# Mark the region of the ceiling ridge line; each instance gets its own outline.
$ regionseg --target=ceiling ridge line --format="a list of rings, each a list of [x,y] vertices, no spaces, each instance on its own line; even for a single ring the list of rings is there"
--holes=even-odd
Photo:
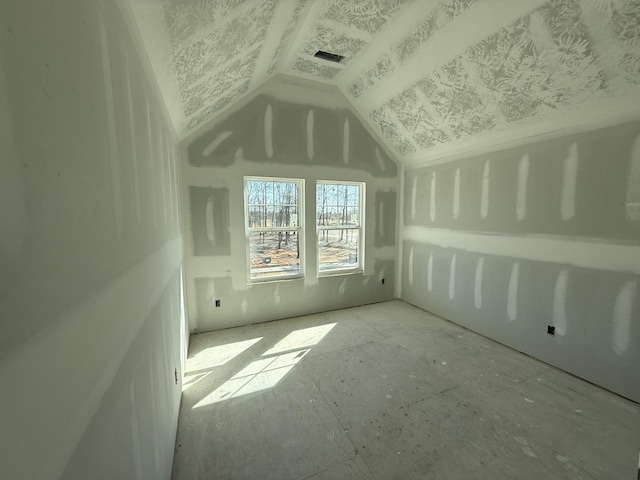
[[[264,38],[262,42],[262,47],[255,65],[252,77],[248,88],[252,90],[265,81],[270,64],[274,57],[279,45],[283,40],[287,25],[293,16],[296,7],[296,3],[292,1],[282,1],[277,2]]]
[[[289,67],[298,52],[295,50],[294,46],[301,43],[310,28],[309,24],[312,20],[317,18],[321,15],[320,8],[325,6],[325,2],[321,1],[309,2],[306,12],[302,14],[298,25],[292,34],[285,51],[284,51],[279,65],[277,71],[281,73],[285,73],[284,69],[294,70]]]
[[[428,42],[423,43],[406,62],[401,65],[391,74],[382,79],[357,98],[366,105],[368,113],[374,110],[376,106],[387,101],[410,87],[420,79],[424,77],[425,72],[430,73],[463,53],[469,48],[485,39],[492,34],[516,21],[542,5],[548,0],[531,0],[509,3],[505,3],[501,9],[502,15],[496,15],[495,4],[492,0],[479,0],[473,6],[457,17],[455,21],[449,22],[440,29],[435,32]],[[442,43],[455,47],[444,53],[439,47]],[[425,67],[425,58],[435,59]],[[374,99],[378,102],[371,107]],[[393,90],[390,85],[398,85]],[[467,37],[462,42],[461,37]],[[456,49],[451,53],[447,52]],[[481,28],[476,27],[481,24]],[[467,34],[472,31],[472,35]]]

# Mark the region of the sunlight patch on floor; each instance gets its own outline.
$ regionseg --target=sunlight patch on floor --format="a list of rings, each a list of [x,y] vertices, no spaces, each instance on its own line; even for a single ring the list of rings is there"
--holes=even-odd
[[[332,323],[293,331],[260,357],[249,364],[193,406],[196,409],[217,403],[222,401],[273,388],[278,384],[309,351],[309,347],[316,345],[335,327],[336,323]],[[244,346],[235,356],[261,339],[260,338],[229,345],[234,347],[227,352],[233,352]],[[214,355],[215,352],[210,352],[202,357],[211,360],[218,358],[227,358],[222,354]],[[190,382],[188,388],[202,379],[202,377]],[[201,354],[205,352],[212,349],[205,349]],[[253,342],[249,346],[247,342]],[[215,349],[220,347],[211,347]]]
[[[272,355],[292,350],[310,347],[316,344],[335,327],[336,323],[332,323],[298,330],[292,332],[285,337],[269,350],[263,354],[263,356]]]
[[[203,370],[205,370],[224,365],[231,360],[255,344],[260,341],[263,337],[259,337],[248,340],[222,345],[206,348],[196,354],[192,357],[187,359],[186,368],[186,373],[194,373]]]

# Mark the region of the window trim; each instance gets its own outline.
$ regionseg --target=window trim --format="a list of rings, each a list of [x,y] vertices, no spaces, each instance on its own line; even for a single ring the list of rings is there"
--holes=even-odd
[[[365,219],[366,211],[365,207],[366,195],[366,182],[334,180],[317,180],[314,193],[316,201],[315,215],[316,237],[315,245],[316,251],[317,273],[318,277],[325,277],[360,273],[364,273],[365,245]],[[348,225],[318,225],[318,220],[317,216],[318,212],[317,198],[318,188],[319,185],[336,185],[359,186],[359,205],[358,226]],[[326,269],[321,270],[320,255],[319,235],[322,230],[358,230],[358,239],[357,262],[354,267]]]
[[[244,203],[243,207],[244,209],[245,249],[246,253],[245,260],[245,265],[248,284],[256,284],[261,283],[292,280],[304,278],[305,274],[305,260],[306,256],[305,247],[305,180],[301,178],[275,177],[262,176],[243,176]],[[249,204],[247,183],[250,181],[276,182],[296,183],[298,186],[298,227],[249,227]],[[277,232],[279,231],[283,232],[290,231],[296,231],[299,251],[299,269],[296,273],[288,274],[273,275],[261,277],[252,277],[251,258],[251,249],[250,234],[264,232]]]

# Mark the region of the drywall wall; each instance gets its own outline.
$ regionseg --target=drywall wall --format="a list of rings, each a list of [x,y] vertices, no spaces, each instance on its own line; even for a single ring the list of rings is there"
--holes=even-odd
[[[177,138],[163,109],[117,1],[76,0],[60,3],[36,0],[28,2],[2,2],[0,11],[0,361],[0,478],[31,479],[82,478],[169,479],[181,387],[181,281],[182,241],[178,203]]]
[[[406,170],[403,181],[402,272],[402,299],[635,400],[640,402],[640,217],[638,210],[640,190],[640,121],[611,127],[432,166]],[[546,332],[549,325],[556,327],[553,337]]]
[[[394,295],[396,260],[396,202],[399,180],[397,165],[346,107],[338,91],[317,89],[299,81],[295,84],[273,83],[273,93],[261,92],[227,115],[187,139],[183,144],[183,204],[185,208],[185,267],[190,331],[206,331],[392,299]],[[306,218],[304,249],[305,278],[276,282],[248,284],[248,266],[244,222],[244,176],[258,176],[305,179],[304,205]],[[315,223],[315,185],[317,180],[366,181],[365,220],[365,265],[362,273],[318,277]],[[215,308],[215,300],[220,300],[220,307]]]

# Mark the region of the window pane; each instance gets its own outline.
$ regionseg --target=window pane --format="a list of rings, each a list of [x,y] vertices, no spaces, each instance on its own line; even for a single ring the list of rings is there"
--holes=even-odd
[[[358,253],[359,229],[341,229],[339,230],[318,230],[319,265],[319,270],[350,269],[358,266]]]
[[[299,227],[299,211],[298,207],[299,197],[299,184],[294,182],[278,181],[247,180],[246,184],[248,205],[249,227]]]
[[[250,233],[250,264],[251,278],[263,278],[271,276],[296,275],[300,272],[299,245],[298,240],[299,234],[295,231],[289,232],[270,232],[260,233],[256,232]]]
[[[316,195],[316,224],[322,226],[330,226],[347,225],[360,226],[360,221],[359,215],[360,209],[360,185],[328,184],[318,183]]]

